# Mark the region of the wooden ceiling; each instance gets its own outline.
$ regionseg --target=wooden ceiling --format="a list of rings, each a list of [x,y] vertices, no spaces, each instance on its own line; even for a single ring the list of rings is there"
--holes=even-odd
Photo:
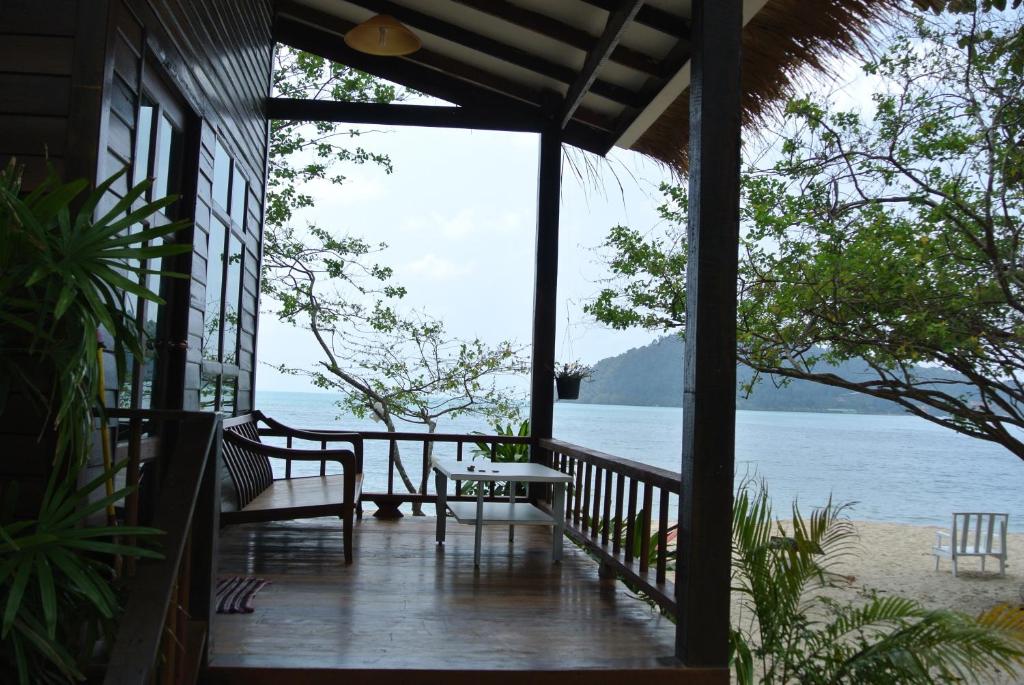
[[[312,52],[476,112],[489,112],[503,120],[525,122],[520,130],[554,125],[562,128],[564,141],[601,155],[615,146],[630,147],[689,85],[690,0],[400,0],[278,0],[275,29],[278,42]],[[407,57],[374,57],[349,49],[341,38],[350,28],[376,14],[390,14],[419,35],[424,47]],[[764,4],[765,0],[744,0],[744,19],[749,20]]]

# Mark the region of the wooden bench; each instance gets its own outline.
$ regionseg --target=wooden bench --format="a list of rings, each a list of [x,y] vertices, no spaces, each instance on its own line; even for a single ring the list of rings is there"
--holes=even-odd
[[[237,510],[222,510],[221,521],[225,524],[281,520],[337,515],[343,520],[344,553],[346,565],[352,562],[353,516],[361,515],[360,500],[363,477],[363,444],[360,435],[352,433],[294,429],[257,412],[224,420],[223,460],[237,494]],[[290,467],[285,478],[274,479],[270,458],[298,461],[337,462],[342,466],[342,475],[319,475],[290,478]],[[353,449],[299,449],[271,446],[260,441],[260,422],[278,433],[293,439],[326,443],[341,442],[351,444]]]

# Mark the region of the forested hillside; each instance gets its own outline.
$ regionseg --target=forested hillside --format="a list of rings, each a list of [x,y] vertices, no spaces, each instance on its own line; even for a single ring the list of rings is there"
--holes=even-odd
[[[582,384],[579,401],[584,403],[656,406],[681,406],[683,342],[678,336],[667,336],[647,346],[630,350],[620,355],[602,360],[595,365],[592,379]],[[742,409],[792,411],[833,411],[880,414],[904,412],[896,404],[861,394],[806,381],[794,381],[785,387],[778,387],[772,378],[763,378],[749,398],[738,396],[737,407]],[[851,379],[864,372],[861,363],[849,362],[833,370],[840,375]],[[748,381],[753,373],[748,367],[740,367],[737,372],[740,383]],[[930,375],[945,376],[943,371],[930,371]]]

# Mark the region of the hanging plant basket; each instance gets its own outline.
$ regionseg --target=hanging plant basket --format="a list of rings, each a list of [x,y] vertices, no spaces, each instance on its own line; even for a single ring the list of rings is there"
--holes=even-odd
[[[578,399],[582,378],[578,377],[558,377],[555,379],[558,398],[561,400],[573,400]]]

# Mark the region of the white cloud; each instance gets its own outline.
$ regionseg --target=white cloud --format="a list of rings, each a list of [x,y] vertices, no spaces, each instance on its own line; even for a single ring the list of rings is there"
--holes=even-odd
[[[408,264],[408,266],[403,270],[415,276],[434,281],[449,281],[467,277],[474,272],[473,263],[459,263],[437,256],[432,253],[428,253]]]

